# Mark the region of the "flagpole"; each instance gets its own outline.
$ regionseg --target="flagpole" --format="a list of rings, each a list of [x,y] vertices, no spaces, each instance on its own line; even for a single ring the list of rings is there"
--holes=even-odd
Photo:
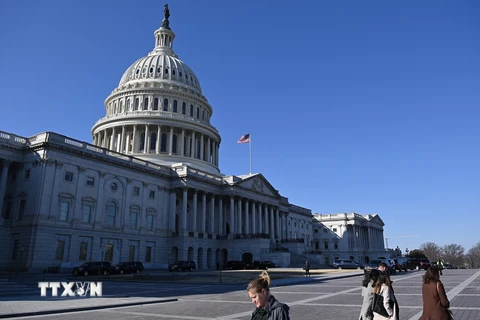
[[[250,140],[249,147],[250,163],[250,176],[252,173],[252,135],[253,134],[249,133]]]

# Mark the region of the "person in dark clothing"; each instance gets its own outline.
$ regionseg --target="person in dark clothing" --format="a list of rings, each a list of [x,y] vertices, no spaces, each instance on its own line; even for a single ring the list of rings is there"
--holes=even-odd
[[[423,300],[423,312],[420,320],[434,319],[437,320],[449,320],[453,318],[449,311],[450,303],[446,295],[444,286],[440,280],[439,269],[434,266],[430,266],[427,270],[423,278],[422,294]]]
[[[308,276],[309,278],[310,274],[310,264],[308,260],[305,260],[305,274],[306,278]]]
[[[270,292],[270,287],[271,281],[267,272],[263,271],[259,278],[252,280],[247,287],[247,291],[252,301],[256,306],[256,308],[252,314],[251,320],[290,320],[289,313],[289,309],[288,305],[278,302]]]

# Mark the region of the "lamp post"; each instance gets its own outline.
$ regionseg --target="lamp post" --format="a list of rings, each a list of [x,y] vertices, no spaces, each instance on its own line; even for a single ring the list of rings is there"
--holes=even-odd
[[[405,249],[406,255],[407,256],[408,256],[409,250],[408,248]]]
[[[24,246],[20,247],[20,254],[18,266],[17,270],[17,274],[16,276],[18,277],[22,263],[23,258],[23,254],[24,248],[22,247]]]

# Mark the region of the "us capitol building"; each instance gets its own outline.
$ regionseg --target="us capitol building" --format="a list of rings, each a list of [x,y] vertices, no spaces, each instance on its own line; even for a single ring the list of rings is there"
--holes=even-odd
[[[0,131],[0,249],[4,253],[0,259],[0,270],[40,271],[53,267],[67,270],[86,261],[142,261],[147,268],[159,268],[178,260],[194,260],[199,269],[214,268],[217,262],[224,264],[228,260],[273,260],[285,267],[309,259],[321,263],[331,264],[335,258],[354,258],[359,260],[384,254],[383,237],[383,223],[377,215],[348,214],[351,218],[335,215],[312,215],[311,210],[292,204],[273,187],[261,173],[226,176],[221,174],[219,164],[220,134],[210,121],[214,110],[202,92],[199,80],[195,74],[173,51],[175,34],[170,28],[168,6],[165,6],[165,16],[159,29],[154,32],[155,46],[148,55],[137,60],[125,71],[117,87],[105,100],[106,115],[95,123],[91,131],[92,144],[51,132],[44,132],[28,138]]]

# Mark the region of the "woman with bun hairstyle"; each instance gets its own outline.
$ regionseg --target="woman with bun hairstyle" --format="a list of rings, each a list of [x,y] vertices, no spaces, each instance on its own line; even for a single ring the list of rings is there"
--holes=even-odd
[[[249,296],[256,307],[252,314],[251,320],[290,320],[289,313],[289,309],[288,305],[278,302],[270,292],[270,287],[271,281],[267,272],[263,271],[260,275],[260,277],[251,281],[247,287],[247,291]]]

